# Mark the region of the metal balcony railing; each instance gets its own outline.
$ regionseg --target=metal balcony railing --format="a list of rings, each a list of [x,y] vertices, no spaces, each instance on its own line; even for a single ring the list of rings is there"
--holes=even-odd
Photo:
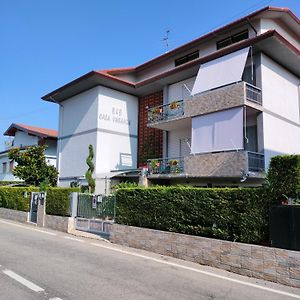
[[[148,123],[155,123],[157,122],[170,120],[181,116],[184,114],[184,105],[183,100],[177,100],[179,101],[174,101],[170,103],[150,108],[148,108]]]
[[[246,83],[246,99],[257,104],[262,105],[262,93],[261,89],[255,86],[248,83]]]
[[[165,158],[151,159],[147,161],[148,172],[150,175],[155,174],[179,174],[184,172],[184,161],[183,157],[177,157],[175,158]]]
[[[248,167],[249,171],[257,172],[261,172],[265,170],[265,164],[264,155],[260,153],[254,152],[252,152],[248,151]]]

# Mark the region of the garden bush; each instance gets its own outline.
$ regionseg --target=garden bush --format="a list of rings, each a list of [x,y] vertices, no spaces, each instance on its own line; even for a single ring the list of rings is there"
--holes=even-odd
[[[19,181],[0,181],[0,187],[2,186],[15,185],[19,184],[23,184],[25,182]]]
[[[264,240],[268,239],[268,221],[269,201],[266,195],[266,190],[262,188],[203,188],[181,187],[156,187],[154,188],[121,188],[116,191],[117,207],[116,221],[120,224],[142,227],[208,237],[251,243],[258,243]]]
[[[0,187],[0,207],[2,207],[17,210],[28,212],[30,209],[30,200],[31,192],[36,191],[38,191],[38,188],[32,187],[2,187],[4,186]]]
[[[81,188],[62,188],[56,187],[58,188],[51,188],[47,189],[46,204],[46,214],[52,215],[65,216],[69,216],[70,214],[70,193],[73,192],[79,192]]]
[[[270,164],[267,176],[268,183],[269,185],[270,195],[273,199],[275,203],[280,203],[288,198],[296,199],[299,195],[300,185],[300,155],[284,155],[280,156],[276,156],[271,158]]]
[[[30,206],[31,192],[37,192],[40,190],[36,187],[0,187],[0,207],[29,212]],[[47,188],[46,209],[46,213],[52,215],[69,216],[70,212],[70,192],[78,192],[80,188]]]

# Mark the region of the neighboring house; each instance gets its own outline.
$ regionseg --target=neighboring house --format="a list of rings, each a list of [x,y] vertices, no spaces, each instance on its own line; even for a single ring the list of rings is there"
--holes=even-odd
[[[299,95],[300,73],[300,20],[288,8],[266,7],[136,67],[110,70],[92,71],[41,98],[60,105],[59,119],[58,166],[60,185],[67,185],[75,178],[84,178],[89,143],[95,148],[95,175],[98,192],[103,191],[107,178],[115,178],[131,170],[148,165],[148,177],[152,182],[167,184],[186,183],[198,186],[223,186],[258,185],[262,183],[271,157],[278,154],[300,153],[300,114]]]
[[[0,181],[17,181],[21,180],[13,176],[12,171],[15,165],[14,161],[9,160],[8,155],[9,150],[13,148],[18,148],[25,149],[29,146],[40,145],[46,145],[48,146],[45,152],[45,158],[47,162],[51,165],[56,166],[57,140],[58,132],[55,130],[43,128],[35,127],[27,125],[22,124],[18,124],[12,123],[9,128],[5,131],[4,136],[9,136],[10,138],[6,140],[5,145],[6,149],[0,152]]]

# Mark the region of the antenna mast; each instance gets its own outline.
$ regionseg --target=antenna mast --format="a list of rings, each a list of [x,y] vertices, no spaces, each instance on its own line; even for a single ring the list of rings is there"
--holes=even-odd
[[[165,41],[166,51],[164,52],[168,52],[169,50],[169,35],[170,31],[168,28],[166,31],[166,35],[162,40],[164,43]]]

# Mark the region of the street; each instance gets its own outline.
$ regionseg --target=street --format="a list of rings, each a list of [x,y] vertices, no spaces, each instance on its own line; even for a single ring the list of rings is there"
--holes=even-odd
[[[59,232],[41,229],[28,225],[0,219],[0,300],[43,299],[61,300],[75,299],[217,299],[300,299],[300,290],[277,284],[233,274],[228,272],[143,251],[119,246],[103,241],[79,237]]]

